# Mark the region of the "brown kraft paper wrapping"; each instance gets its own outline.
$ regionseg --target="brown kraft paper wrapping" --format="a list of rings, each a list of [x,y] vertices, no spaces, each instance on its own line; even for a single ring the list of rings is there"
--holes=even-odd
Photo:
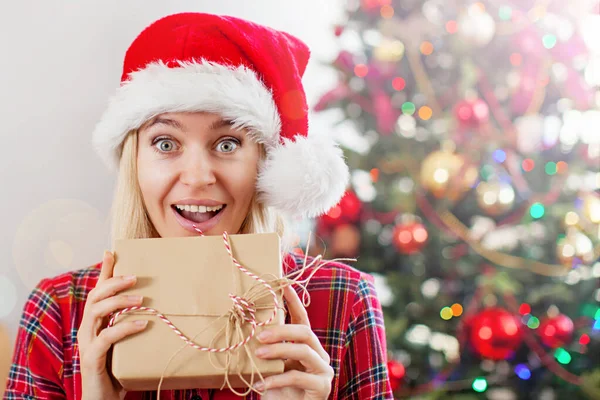
[[[221,236],[122,240],[116,242],[114,275],[137,275],[137,284],[122,294],[144,296],[143,306],[152,308],[165,315],[180,331],[202,347],[218,348],[231,346],[243,339],[236,334],[226,341],[225,329],[233,303],[228,294],[243,296],[247,290],[256,285],[264,286],[242,272],[234,265]],[[211,353],[190,347],[163,321],[149,312],[138,310],[116,317],[115,324],[129,320],[148,319],[149,323],[144,331],[120,341],[113,346],[111,368],[113,375],[127,391],[156,390],[163,375],[162,389],[221,388],[224,384],[227,353]],[[279,237],[276,233],[229,235],[233,255],[243,266],[268,282],[282,277],[282,269]],[[252,367],[245,348],[230,352],[231,361],[228,375],[232,388],[243,388],[247,386],[238,376],[238,371],[249,382],[251,378]],[[265,377],[284,372],[283,360],[262,360],[252,356],[259,343],[253,337],[247,346],[258,370]],[[256,319],[259,323],[270,318],[273,312],[273,297],[264,289],[265,294],[256,303],[257,308]],[[284,324],[284,312],[280,307],[272,324]],[[243,324],[245,338],[251,331],[249,324]],[[277,291],[279,306],[283,306],[281,291]],[[257,327],[256,334],[265,328]],[[255,373],[254,383],[260,378]]]

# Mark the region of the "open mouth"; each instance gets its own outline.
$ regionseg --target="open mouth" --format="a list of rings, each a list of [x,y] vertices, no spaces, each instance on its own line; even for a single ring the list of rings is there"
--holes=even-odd
[[[220,205],[212,207],[207,206],[185,205],[172,205],[172,208],[180,215],[187,220],[191,222],[199,224],[208,221],[216,216],[223,211],[227,206],[223,204],[224,205]]]

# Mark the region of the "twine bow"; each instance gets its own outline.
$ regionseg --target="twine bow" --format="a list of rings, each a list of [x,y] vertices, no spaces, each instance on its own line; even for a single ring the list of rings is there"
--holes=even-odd
[[[253,391],[261,395],[265,393],[254,389],[255,375],[264,383],[264,378],[257,366],[248,344],[255,335],[257,328],[265,326],[273,322],[279,309],[285,310],[278,300],[277,292],[281,292],[286,286],[297,285],[302,291],[302,302],[306,308],[310,303],[310,295],[306,286],[318,270],[332,262],[341,261],[357,261],[353,259],[337,259],[321,262],[323,256],[317,255],[308,265],[308,247],[302,268],[287,276],[266,281],[249,270],[238,262],[232,251],[228,233],[224,231],[223,238],[225,247],[233,264],[242,272],[257,282],[241,296],[232,293],[228,294],[233,304],[228,312],[222,315],[191,338],[180,331],[166,316],[154,308],[139,306],[125,308],[114,314],[110,319],[108,326],[113,326],[120,315],[140,312],[149,313],[156,316],[168,326],[185,344],[171,356],[162,373],[157,390],[157,399],[160,400],[160,393],[162,384],[169,366],[175,357],[188,346],[209,353],[209,360],[214,368],[224,372],[224,380],[221,390],[226,386],[234,393],[239,396],[245,396]],[[208,346],[202,346],[194,342],[194,339],[223,318],[227,319],[225,326],[219,330]],[[233,354],[239,356],[238,352],[242,347],[251,365],[251,371],[249,383],[243,376],[239,362],[234,363]],[[238,392],[233,388],[229,379],[232,365],[237,365],[237,375],[249,388],[244,392]],[[226,353],[225,367],[221,368],[215,365],[211,356],[215,353]],[[271,309],[272,313],[268,319],[261,322],[257,321],[256,314],[259,310]],[[257,301],[267,296],[272,297],[272,305],[266,306],[256,306]],[[224,332],[226,347],[212,347],[212,345]],[[301,280],[300,278],[308,269],[313,269],[306,278]],[[250,326],[249,334],[244,333],[244,326]],[[198,232],[203,235],[202,231],[195,227]]]

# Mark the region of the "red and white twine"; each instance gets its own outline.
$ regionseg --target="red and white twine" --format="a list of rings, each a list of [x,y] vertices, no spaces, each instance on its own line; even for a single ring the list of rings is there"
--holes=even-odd
[[[256,311],[254,303],[247,300],[237,295],[229,293],[229,296],[233,303],[233,307],[241,318],[251,326],[251,333],[241,341],[231,346],[219,348],[204,347],[197,344],[190,339],[177,328],[166,316],[155,309],[149,307],[137,306],[124,308],[113,315],[110,320],[108,326],[114,326],[117,317],[124,314],[139,311],[148,312],[156,316],[172,329],[175,334],[188,345],[198,350],[213,353],[221,353],[235,350],[242,346],[246,345],[254,336],[256,332],[256,328],[264,326],[272,322],[276,316],[279,305],[277,295],[271,286],[266,281],[250,271],[238,262],[233,255],[227,232],[223,232],[223,238],[225,247],[235,266],[241,271],[264,286],[273,298],[274,303],[272,315],[265,321],[259,323],[256,319]],[[194,226],[197,232],[203,235],[202,231]]]

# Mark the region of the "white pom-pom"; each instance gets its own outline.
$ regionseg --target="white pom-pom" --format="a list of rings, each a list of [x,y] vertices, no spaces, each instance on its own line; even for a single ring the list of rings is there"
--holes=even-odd
[[[269,149],[267,159],[260,171],[257,186],[261,200],[267,205],[273,207],[290,215],[301,215],[307,217],[313,217],[323,214],[338,203],[345,191],[349,180],[349,172],[344,160],[342,150],[329,138],[319,135],[310,135],[306,137],[298,135],[295,141],[288,140],[282,145]]]

